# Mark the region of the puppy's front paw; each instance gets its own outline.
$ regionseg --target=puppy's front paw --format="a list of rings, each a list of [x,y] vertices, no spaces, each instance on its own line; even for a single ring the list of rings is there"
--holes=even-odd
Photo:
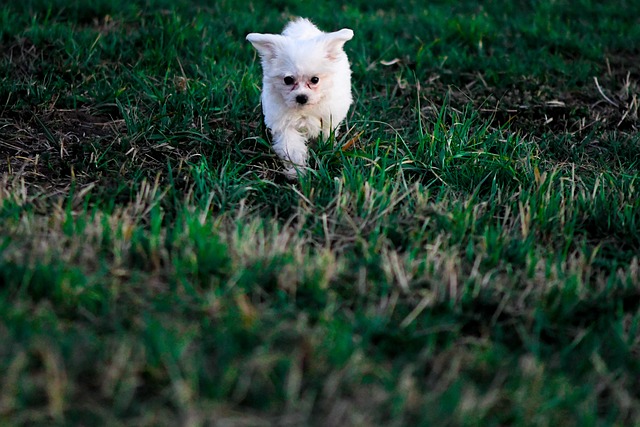
[[[297,170],[292,167],[288,167],[290,168],[285,168],[283,172],[284,176],[290,181],[297,181],[298,177]]]
[[[288,129],[284,132],[274,134],[275,140],[273,148],[276,153],[283,161],[285,168],[283,172],[287,179],[292,180],[296,180],[299,174],[304,174],[308,156],[305,138],[299,132],[294,129]]]
[[[297,181],[299,176],[304,176],[306,172],[304,168],[288,167],[286,167],[283,172],[286,178],[290,181]]]

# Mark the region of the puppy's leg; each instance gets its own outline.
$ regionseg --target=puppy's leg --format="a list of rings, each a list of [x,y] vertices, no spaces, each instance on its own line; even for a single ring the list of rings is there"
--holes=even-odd
[[[287,178],[292,180],[297,178],[297,171],[304,175],[308,154],[305,138],[298,132],[294,130],[284,130],[286,131],[274,135],[274,141],[273,148],[276,153],[283,161],[285,165],[285,169],[284,173]]]
[[[325,120],[321,120],[321,131],[323,138],[328,139],[332,134],[337,140],[339,129],[339,123],[334,123],[332,117]]]

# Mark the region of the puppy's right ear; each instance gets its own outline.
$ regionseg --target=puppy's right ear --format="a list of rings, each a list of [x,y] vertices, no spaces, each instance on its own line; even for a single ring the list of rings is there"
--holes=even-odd
[[[282,41],[282,35],[251,33],[246,36],[246,38],[255,48],[263,59],[269,61],[277,56],[277,52]]]
[[[330,33],[326,33],[322,35],[322,39],[325,41],[326,47],[327,56],[330,60],[334,60],[340,56],[343,52],[343,47],[345,43],[353,38],[354,34],[352,30],[346,28],[335,32]]]

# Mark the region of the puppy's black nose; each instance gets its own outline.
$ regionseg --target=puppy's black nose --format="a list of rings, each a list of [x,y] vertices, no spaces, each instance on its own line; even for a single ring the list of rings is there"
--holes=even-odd
[[[296,96],[296,102],[302,105],[306,104],[308,100],[308,96],[303,94]]]

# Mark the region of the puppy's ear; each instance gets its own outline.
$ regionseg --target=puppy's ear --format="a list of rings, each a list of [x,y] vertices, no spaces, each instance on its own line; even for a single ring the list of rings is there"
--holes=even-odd
[[[246,36],[246,38],[254,47],[262,58],[268,61],[276,57],[282,41],[282,35],[251,33]]]
[[[343,51],[343,47],[345,43],[353,38],[354,34],[351,29],[342,29],[335,32],[324,34],[323,37],[326,48],[327,56],[330,60],[336,60]]]

